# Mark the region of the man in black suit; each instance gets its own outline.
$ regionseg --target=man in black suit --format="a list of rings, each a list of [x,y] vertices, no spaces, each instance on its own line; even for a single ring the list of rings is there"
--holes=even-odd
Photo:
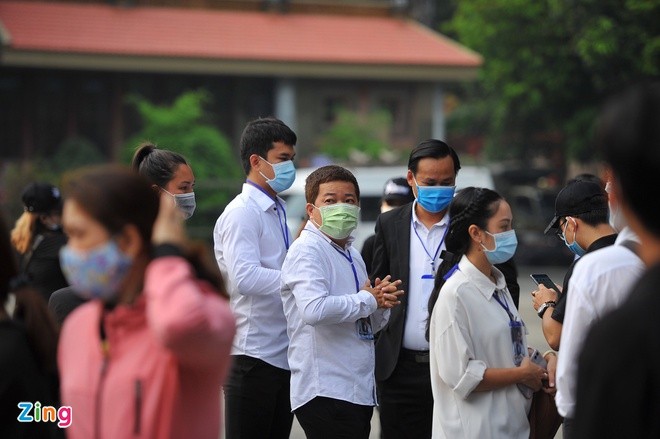
[[[428,312],[428,300],[433,286],[435,273],[441,262],[441,253],[444,248],[444,239],[449,223],[447,208],[453,197],[460,161],[455,151],[443,141],[431,139],[422,142],[414,148],[410,154],[406,179],[414,194],[416,201],[380,215],[376,224],[376,234],[371,279],[382,278],[389,274],[394,278],[402,280],[401,289],[406,292],[401,298],[401,305],[392,309],[388,326],[381,331],[376,344],[376,377],[379,394],[381,431],[383,438],[431,438],[433,399],[430,380],[429,345],[425,335]],[[515,268],[509,260],[503,270],[517,305],[518,291]]]

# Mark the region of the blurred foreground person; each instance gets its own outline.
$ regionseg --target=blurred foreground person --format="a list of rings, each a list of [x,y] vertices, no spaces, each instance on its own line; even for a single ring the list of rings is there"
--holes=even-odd
[[[19,256],[19,272],[22,276],[24,282],[37,289],[47,301],[54,291],[67,286],[66,280],[60,268],[59,255],[60,248],[66,244],[66,237],[62,231],[61,222],[62,200],[59,189],[51,184],[40,182],[34,182],[25,187],[21,197],[24,211],[17,221],[14,228],[11,232],[11,241]]]
[[[658,187],[657,180],[660,168],[660,82],[630,88],[609,102],[602,113],[598,124],[596,141],[613,173],[612,190],[616,197],[622,214],[641,242],[638,252],[647,270],[633,287],[623,305],[594,325],[586,338],[578,365],[577,394],[574,427],[575,438],[660,438],[660,321],[657,317],[660,312],[660,214],[656,197],[649,195]]]
[[[102,166],[77,171],[66,183],[63,223],[70,240],[61,255],[63,269],[75,291],[91,300],[74,311],[64,323],[58,354],[63,404],[71,406],[74,420],[67,433],[70,438],[125,438],[135,436],[154,438],[218,438],[220,433],[220,392],[229,364],[229,351],[235,330],[234,321],[227,302],[217,292],[222,286],[218,279],[214,285],[207,279],[201,279],[193,266],[183,255],[187,248],[182,215],[166,193],[159,198],[145,179],[126,167]]]
[[[21,412],[20,403],[34,404],[39,401],[42,406],[58,407],[58,389],[56,365],[57,331],[55,324],[48,312],[43,298],[34,290],[23,286],[12,291],[16,297],[16,305],[12,316],[4,309],[10,292],[12,280],[18,273],[9,238],[9,233],[4,221],[0,217],[0,297],[0,437],[4,439],[17,438],[53,438],[64,437],[63,431],[58,427],[56,422],[20,422],[17,418]],[[61,426],[68,426],[65,419]]]

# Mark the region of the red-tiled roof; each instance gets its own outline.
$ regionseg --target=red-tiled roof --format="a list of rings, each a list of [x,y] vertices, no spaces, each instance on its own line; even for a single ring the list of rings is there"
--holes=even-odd
[[[411,20],[394,18],[299,14],[144,7],[121,7],[99,4],[80,4],[0,1],[0,22],[4,27],[4,44],[13,51],[32,52],[109,55],[286,62],[304,62],[361,65],[380,65],[476,68],[481,64],[481,58],[475,53]]]

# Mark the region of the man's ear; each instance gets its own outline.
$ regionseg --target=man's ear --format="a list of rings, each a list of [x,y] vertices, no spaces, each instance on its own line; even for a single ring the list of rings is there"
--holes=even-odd
[[[314,212],[315,207],[310,203],[307,203],[305,208],[306,212],[308,218],[311,218]]]
[[[134,224],[126,224],[118,236],[117,241],[120,249],[126,254],[134,258],[138,256],[144,250],[144,242],[137,228]]]
[[[249,158],[249,162],[252,169],[260,170],[258,169],[260,169],[261,161],[262,161],[260,157],[256,154],[252,154]]]

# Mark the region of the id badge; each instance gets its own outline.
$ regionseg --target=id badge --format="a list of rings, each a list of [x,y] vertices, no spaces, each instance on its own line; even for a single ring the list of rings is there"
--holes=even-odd
[[[519,366],[526,355],[526,349],[524,345],[524,329],[525,327],[522,321],[516,321],[510,321],[509,324],[511,335],[512,344],[513,352],[513,358],[515,366]]]
[[[422,284],[422,290],[424,293],[425,300],[422,300],[421,308],[423,313],[426,315],[428,312],[428,299],[432,293],[435,281],[435,277],[434,274],[425,274],[421,276]],[[425,328],[427,322],[424,322],[423,327]]]
[[[371,323],[369,318],[361,318],[356,321],[356,328],[358,336],[361,340],[374,340],[374,335],[372,329]]]

